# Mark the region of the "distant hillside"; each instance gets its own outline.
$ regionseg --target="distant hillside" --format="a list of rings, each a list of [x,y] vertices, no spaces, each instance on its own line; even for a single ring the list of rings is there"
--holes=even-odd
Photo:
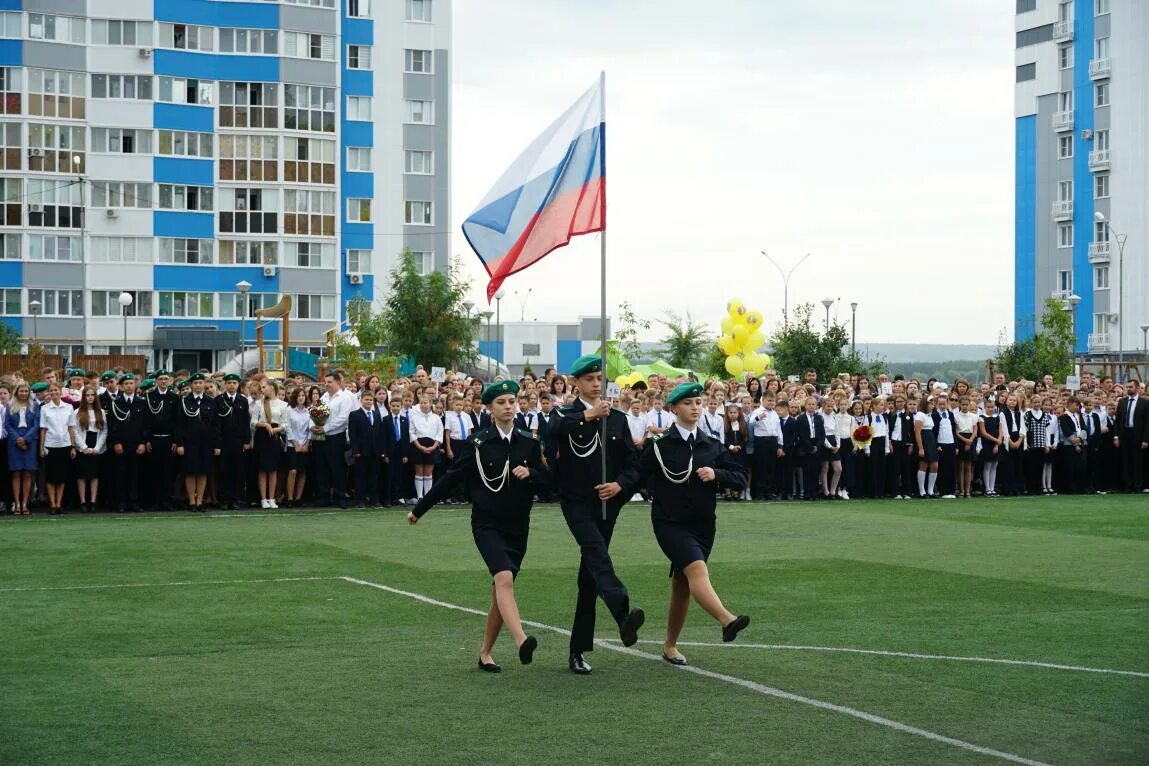
[[[997,347],[989,345],[955,345],[933,344],[883,343],[864,344],[858,343],[858,350],[861,355],[879,356],[891,363],[908,362],[938,363],[954,360],[977,360],[982,362],[997,355]]]

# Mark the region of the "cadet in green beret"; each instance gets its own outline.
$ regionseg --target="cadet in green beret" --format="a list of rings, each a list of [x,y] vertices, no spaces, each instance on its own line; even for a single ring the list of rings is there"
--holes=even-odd
[[[710,582],[707,561],[714,544],[716,525],[716,482],[738,489],[744,489],[748,481],[745,469],[718,440],[706,434],[699,426],[702,410],[702,386],[694,381],[678,385],[666,399],[675,418],[674,424],[664,432],[647,440],[641,459],[641,474],[652,495],[651,517],[656,539],[670,562],[671,593],[663,659],[675,665],[688,664],[676,646],[687,614],[691,597],[721,625],[723,642],[731,642],[749,623],[749,617],[737,616],[726,609]]]
[[[169,371],[161,369],[153,373],[155,386],[144,395],[148,416],[148,449],[149,465],[147,470],[149,495],[145,500],[147,504],[162,511],[174,511],[173,490],[177,474],[178,462],[175,443],[175,435],[180,400],[176,391],[172,389],[172,379]]]
[[[448,497],[454,488],[463,483],[468,485],[472,502],[471,524],[474,541],[493,579],[492,598],[478,664],[481,671],[501,672],[491,653],[501,628],[506,625],[517,645],[521,664],[530,664],[538,641],[524,632],[512,586],[526,552],[533,495],[549,480],[542,460],[540,442],[528,431],[514,427],[518,385],[513,381],[500,381],[487,386],[481,400],[488,406],[493,422],[474,431],[469,438],[475,449],[463,452],[439,481],[435,482],[407,516],[412,526],[438,502]]]
[[[204,496],[206,491],[208,475],[213,472],[216,457],[220,455],[218,427],[216,421],[217,409],[215,400],[204,394],[205,375],[197,372],[189,378],[190,394],[179,401],[174,440],[177,453],[182,458],[189,512],[204,512]]]
[[[119,512],[133,512],[139,510],[140,464],[146,452],[147,436],[147,413],[145,401],[136,391],[136,377],[128,372],[119,377],[119,395],[112,400],[108,418],[109,430],[108,441],[112,446],[116,468],[117,500]]]

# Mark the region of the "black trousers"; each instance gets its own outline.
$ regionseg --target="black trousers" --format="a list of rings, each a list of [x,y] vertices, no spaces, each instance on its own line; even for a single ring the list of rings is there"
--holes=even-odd
[[[238,441],[229,442],[225,440],[220,445],[221,453],[218,461],[219,471],[219,490],[218,495],[220,502],[224,505],[237,505],[244,499],[243,490],[245,474],[245,467],[243,443]]]
[[[1026,489],[1031,494],[1039,494],[1042,490],[1042,475],[1045,463],[1052,462],[1053,456],[1046,453],[1044,447],[1026,449],[1024,454],[1026,483]]]
[[[1123,486],[1126,491],[1139,492],[1144,488],[1143,479],[1144,463],[1146,456],[1146,451],[1140,448],[1141,440],[1134,436],[1125,435],[1120,440],[1119,450],[1121,458]],[[1127,435],[1130,429],[1126,429]]]
[[[474,447],[473,443],[465,440],[451,439],[451,446],[453,458],[452,462],[461,460],[465,456],[473,453]],[[470,503],[470,496],[469,487],[466,482],[462,482],[454,493],[456,499],[461,498],[464,502]]]
[[[753,470],[753,477],[752,498],[761,499],[778,494],[777,487],[777,478],[778,464],[777,451],[779,447],[778,439],[774,437],[754,437]]]
[[[346,507],[347,473],[347,464],[344,456],[346,445],[346,434],[327,435],[325,440],[315,445],[319,448],[319,462],[317,480],[318,495],[317,502],[324,505],[332,502],[332,492],[334,492],[334,503],[340,507]]]
[[[382,456],[361,456],[355,459],[354,469],[356,498],[359,504],[368,504],[377,498],[376,490],[379,485],[379,470],[382,463]]]
[[[1024,452],[1022,448],[1006,450],[1000,453],[999,464],[999,474],[997,480],[998,493],[1009,496],[1013,496],[1021,494],[1025,487],[1023,464],[1023,458]],[[1011,437],[1007,436],[1005,441],[1010,441]],[[1012,438],[1016,440],[1016,436]]]
[[[139,486],[139,476],[140,456],[136,454],[137,445],[123,444],[123,454],[115,456],[115,460],[117,480],[117,501],[120,509],[130,511],[138,510],[139,502],[138,490]]]
[[[1079,452],[1073,445],[1059,445],[1057,451],[1057,468],[1054,477],[1058,492],[1064,494],[1078,494],[1084,491],[1086,471],[1085,454],[1084,450]]]
[[[402,455],[394,454],[389,457],[389,461],[382,466],[383,473],[381,483],[383,487],[381,491],[381,502],[385,505],[394,505],[401,499],[406,466],[402,461]]]
[[[940,495],[954,494],[956,490],[956,460],[958,444],[938,444],[939,459],[938,476],[936,482],[936,492]]]
[[[596,598],[601,597],[617,623],[621,624],[630,611],[628,590],[616,575],[608,549],[617,518],[610,516],[603,520],[600,503],[580,500],[568,500],[561,503],[562,511],[572,535],[580,547],[581,557],[577,583],[578,592],[569,648],[572,654],[592,651],[595,630]]]
[[[916,446],[911,442],[904,441],[902,442],[893,442],[892,460],[887,461],[892,467],[890,475],[890,489],[895,495],[916,497],[918,493],[916,482],[917,461],[912,453]]]
[[[820,484],[819,479],[821,467],[821,459],[816,449],[810,454],[803,454],[800,459],[803,472],[804,495],[806,499],[819,497],[820,491]]]
[[[151,481],[150,503],[160,510],[169,511],[173,509],[173,504],[172,500],[177,463],[177,456],[172,452],[173,438],[170,434],[166,436],[153,436],[151,440],[152,447],[150,465],[147,471]]]
[[[867,497],[874,498],[881,498],[886,496],[887,492],[886,480],[887,476],[887,457],[886,453],[887,445],[887,437],[874,437],[870,446],[870,454],[867,459],[869,471],[869,483]]]

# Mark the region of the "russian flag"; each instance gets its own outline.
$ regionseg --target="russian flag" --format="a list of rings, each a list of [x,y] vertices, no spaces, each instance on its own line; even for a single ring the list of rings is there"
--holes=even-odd
[[[484,265],[490,277],[487,293],[489,302],[506,277],[524,269],[570,241],[576,235],[604,231],[606,222],[604,79],[600,77],[597,83],[529,145],[497,182],[462,226],[465,237]]]

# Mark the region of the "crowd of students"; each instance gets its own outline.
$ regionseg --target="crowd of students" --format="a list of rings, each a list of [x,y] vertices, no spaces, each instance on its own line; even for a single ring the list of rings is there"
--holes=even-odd
[[[14,373],[0,378],[0,502],[13,513],[110,510],[119,511],[302,506],[374,507],[413,503],[425,495],[450,464],[473,449],[468,436],[491,422],[481,397],[485,381],[456,374],[434,383],[421,366],[412,376],[383,381],[378,376],[333,370],[315,385],[296,375],[283,382],[257,374],[247,377],[187,371],[157,371],[140,380],[125,371],[43,370],[35,381]],[[1122,383],[1084,373],[1076,392],[1054,384],[1050,375],[1039,381],[1006,381],[1002,375],[981,385],[843,375],[824,382],[810,369],[800,378],[762,377],[704,382],[701,426],[749,472],[748,489],[718,488],[728,500],[983,497],[1069,493],[1144,492],[1149,459],[1149,405],[1137,381]],[[542,376],[521,377],[515,425],[540,439],[544,459],[553,464],[559,449],[554,434],[558,408],[575,401],[569,378],[549,368]],[[683,380],[656,376],[618,391],[611,404],[625,412],[636,447],[671,427],[675,418],[665,407],[666,395]],[[538,499],[552,499],[544,485]],[[463,488],[452,501],[466,501]]]

